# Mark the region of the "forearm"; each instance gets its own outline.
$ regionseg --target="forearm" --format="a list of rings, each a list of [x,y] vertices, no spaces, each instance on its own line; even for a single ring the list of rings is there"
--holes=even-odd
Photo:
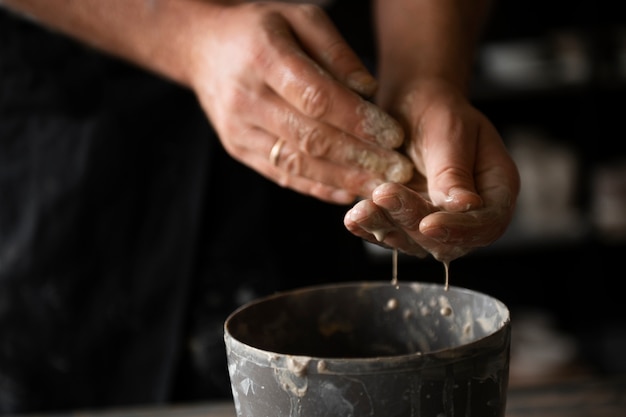
[[[191,48],[189,44],[199,32],[209,30],[211,21],[224,3],[234,3],[221,1],[175,0],[3,0],[1,4],[11,10],[27,16],[42,25],[72,37],[99,50],[121,58],[185,85],[190,83]],[[205,16],[198,20],[198,15]]]
[[[377,32],[379,60],[379,78],[382,84],[383,96],[394,95],[397,89],[424,78],[438,78],[454,84],[466,91],[473,63],[474,50],[490,8],[491,0],[375,0],[375,19]]]

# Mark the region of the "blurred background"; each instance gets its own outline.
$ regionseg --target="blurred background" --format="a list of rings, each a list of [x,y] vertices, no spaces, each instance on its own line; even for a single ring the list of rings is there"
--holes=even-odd
[[[626,15],[618,11],[619,2],[581,0],[575,1],[555,0],[549,1],[530,0],[522,2],[499,1],[476,59],[476,77],[472,92],[474,103],[495,123],[517,162],[522,178],[522,189],[515,219],[504,237],[493,245],[451,262],[450,284],[487,292],[498,297],[511,308],[513,321],[511,384],[532,384],[593,374],[626,373],[626,300],[620,289],[626,276],[623,263],[626,252],[626,74]],[[400,256],[399,279],[444,282],[444,267],[437,262]],[[379,266],[372,274],[372,278],[392,277],[390,252],[372,247],[370,252]]]

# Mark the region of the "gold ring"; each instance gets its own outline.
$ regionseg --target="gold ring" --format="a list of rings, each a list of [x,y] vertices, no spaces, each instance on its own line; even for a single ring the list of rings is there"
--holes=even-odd
[[[269,160],[270,162],[273,166],[277,166],[281,150],[285,143],[285,140],[278,138],[278,139],[275,143],[271,149],[269,156]]]

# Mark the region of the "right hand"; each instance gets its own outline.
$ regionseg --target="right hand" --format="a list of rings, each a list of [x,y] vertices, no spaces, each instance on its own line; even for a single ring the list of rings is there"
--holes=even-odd
[[[204,22],[194,22],[193,34],[190,46],[189,82],[229,154],[278,184],[331,203],[344,204],[353,202],[356,197],[369,197],[376,186],[389,181],[404,183],[410,180],[414,167],[408,158],[393,150],[402,144],[403,132],[398,123],[364,98],[373,94],[377,83],[342,37],[321,8],[311,5],[264,2],[221,7]],[[277,140],[285,140],[274,166],[268,156]]]

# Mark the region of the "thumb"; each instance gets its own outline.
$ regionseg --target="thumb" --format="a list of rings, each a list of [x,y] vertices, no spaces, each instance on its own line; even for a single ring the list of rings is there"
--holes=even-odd
[[[423,151],[421,152],[422,166],[426,174],[428,194],[433,204],[446,211],[453,212],[462,212],[479,208],[483,206],[483,202],[476,188],[475,181],[475,172],[477,137],[477,132],[471,132],[465,131],[459,126],[460,122],[439,121],[431,124],[431,129],[422,129],[423,135],[420,141]]]

